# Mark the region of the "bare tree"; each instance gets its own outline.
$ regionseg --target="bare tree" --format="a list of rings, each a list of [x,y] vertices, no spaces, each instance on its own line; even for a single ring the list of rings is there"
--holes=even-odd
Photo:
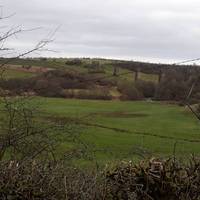
[[[7,91],[0,89],[0,97],[1,95],[0,104],[1,113],[0,118],[1,118],[0,125],[0,160],[4,159],[4,157],[8,157],[12,159],[33,159],[38,156],[45,155],[46,159],[49,155],[54,159],[54,145],[55,141],[52,136],[54,130],[56,126],[50,126],[47,122],[46,125],[40,121],[36,115],[37,110],[36,107],[38,106],[33,106],[30,97],[26,95],[18,96],[9,96]],[[0,81],[5,79],[4,73],[7,69],[8,64],[13,61],[19,58],[29,55],[34,52],[39,52],[45,50],[49,50],[45,47],[51,42],[52,42],[55,31],[50,34],[48,38],[41,39],[33,48],[24,52],[11,56],[15,50],[12,48],[6,48],[6,42],[13,37],[26,31],[33,31],[34,29],[30,30],[26,30],[19,27],[15,27],[13,28],[8,28],[8,30],[0,34],[0,51],[1,55],[8,58],[3,60],[4,62],[0,64]],[[11,16],[1,17],[0,21],[5,20]]]

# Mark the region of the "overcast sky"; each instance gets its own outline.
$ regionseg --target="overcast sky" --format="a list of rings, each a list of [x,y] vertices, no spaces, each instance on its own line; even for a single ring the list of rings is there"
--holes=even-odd
[[[1,26],[13,27],[19,25],[26,29],[41,27],[42,28],[32,31],[26,32],[8,41],[7,45],[14,47],[19,51],[29,49],[39,40],[44,38],[58,27],[54,41],[49,47],[57,52],[44,52],[40,54],[46,56],[69,57],[100,57],[126,59],[156,62],[173,62],[200,57],[200,0],[99,0],[0,0],[0,5],[3,6],[2,11],[4,16],[14,13],[16,14],[9,19],[1,20]]]

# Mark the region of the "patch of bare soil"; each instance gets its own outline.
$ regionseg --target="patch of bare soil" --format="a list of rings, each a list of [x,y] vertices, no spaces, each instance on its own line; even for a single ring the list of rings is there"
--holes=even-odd
[[[107,117],[122,118],[134,118],[143,117],[147,117],[148,115],[149,114],[141,113],[135,113],[131,112],[133,113],[129,112],[118,111],[116,112],[108,112],[94,113],[94,115],[98,115],[100,116]]]

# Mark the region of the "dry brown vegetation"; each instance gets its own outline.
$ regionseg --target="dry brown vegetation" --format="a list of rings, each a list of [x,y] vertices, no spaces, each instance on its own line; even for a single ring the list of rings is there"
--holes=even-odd
[[[2,200],[11,199],[30,199],[34,200],[45,199],[57,199],[61,200],[68,199],[72,200],[79,199],[91,200],[98,199],[100,200],[105,199],[125,200],[129,199],[136,200],[164,200],[168,199],[173,200],[198,200],[200,197],[200,161],[196,158],[193,157],[187,164],[180,163],[175,159],[164,160],[154,159],[147,161],[143,161],[138,164],[134,164],[129,162],[124,162],[114,167],[108,167],[105,169],[100,171],[96,170],[90,170],[90,171],[73,168],[62,162],[49,162],[45,163],[32,160],[31,162],[22,163],[15,161],[1,162],[0,167],[0,197]]]
[[[139,100],[149,98],[154,100],[171,101],[184,101],[188,92],[195,81],[195,86],[190,97],[190,103],[198,103],[200,94],[199,81],[198,74],[193,74],[185,78],[183,71],[167,71],[161,81],[158,83],[150,81],[136,80],[138,81],[121,79],[120,76],[108,76],[104,74],[95,72],[95,73],[82,72],[61,70],[48,70],[48,67],[46,72],[40,73],[33,77],[27,78],[14,78],[7,80],[0,80],[0,88],[7,91],[8,94],[13,95],[20,95],[28,92],[36,95],[48,97],[76,98],[85,99],[98,99],[107,100],[116,99],[116,92],[117,94],[117,99],[126,100]]]

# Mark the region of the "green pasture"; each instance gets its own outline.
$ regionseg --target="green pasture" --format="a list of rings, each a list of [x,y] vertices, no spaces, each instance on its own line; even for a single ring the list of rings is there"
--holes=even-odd
[[[84,61],[84,63],[78,66],[66,65],[65,63],[66,59],[49,59],[45,60],[37,59],[32,60],[24,59],[19,59],[17,60],[13,60],[13,61],[9,63],[12,64],[16,66],[25,66],[40,67],[56,69],[60,69],[65,70],[69,72],[85,73],[89,73],[91,77],[97,74],[94,73],[90,73],[91,69],[92,68],[87,68],[87,62],[89,61]],[[104,76],[108,76],[109,77],[104,79],[111,79],[113,78],[118,80],[122,80],[134,81],[134,72],[124,68],[119,68],[118,72],[119,76],[115,77],[110,77],[113,73],[113,67],[111,64],[101,61],[100,61],[102,64],[102,68],[104,72],[105,73],[98,73],[98,75],[104,77]],[[23,78],[27,77],[28,78],[34,75],[33,73],[29,72],[25,72],[13,69],[7,69],[5,73],[5,77],[8,79],[13,78]],[[147,74],[140,72],[138,78],[142,80],[149,81],[157,82],[159,77],[155,74]],[[0,63],[2,62],[1,60]]]
[[[200,126],[199,122],[186,108],[173,105],[169,105],[158,102],[131,102],[109,101],[102,101],[80,100],[71,99],[71,100],[52,98],[36,98],[33,103],[39,103],[45,115],[56,118],[67,118],[69,117],[81,122],[81,136],[83,140],[92,146],[92,148],[96,149],[96,156],[100,161],[104,161],[120,159],[127,159],[137,157],[141,157],[145,155],[149,156],[156,155],[166,156],[171,155],[175,152],[177,156],[187,156],[192,153],[199,154],[200,150]],[[69,145],[63,141],[62,150],[66,150]]]
[[[21,71],[12,69],[6,69],[3,75],[6,79],[19,78],[29,78],[35,75],[34,73]]]

